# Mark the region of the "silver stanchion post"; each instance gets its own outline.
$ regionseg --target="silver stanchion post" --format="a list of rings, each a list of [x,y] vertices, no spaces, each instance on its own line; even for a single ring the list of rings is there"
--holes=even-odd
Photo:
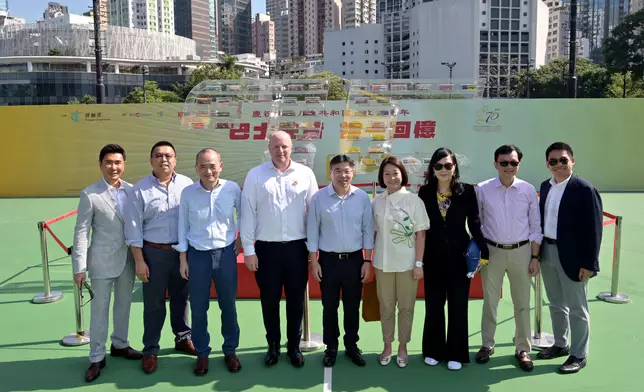
[[[90,342],[89,333],[84,329],[83,314],[81,304],[81,292],[82,288],[75,287],[74,290],[75,320],[76,322],[76,332],[67,335],[62,339],[61,344],[65,346],[78,346],[87,344]]]
[[[374,181],[372,184],[372,198],[375,198],[377,194],[377,182]]]
[[[611,292],[602,292],[596,296],[597,298],[605,302],[621,304],[628,303],[630,302],[630,297],[624,294],[618,293],[619,269],[620,264],[621,244],[622,222],[623,217],[619,216],[616,216],[615,223],[615,238],[613,256],[613,261],[611,283]]]
[[[541,273],[539,272],[535,277],[535,311],[534,330],[532,334],[531,344],[534,350],[542,350],[550,347],[554,345],[554,337],[553,335],[542,331],[541,322],[542,324],[542,284]]]
[[[50,275],[48,261],[48,254],[47,247],[45,223],[41,221],[42,222],[38,222],[38,226],[40,238],[41,256],[44,286],[44,293],[40,293],[33,297],[32,303],[39,304],[55,302],[63,298],[63,293],[58,291],[51,292]]]
[[[304,352],[311,351],[315,351],[321,349],[324,345],[322,337],[320,334],[310,332],[310,318],[309,311],[310,307],[309,296],[309,287],[307,282],[307,285],[305,295],[304,309],[303,326],[303,332],[302,339],[300,345],[300,350]]]

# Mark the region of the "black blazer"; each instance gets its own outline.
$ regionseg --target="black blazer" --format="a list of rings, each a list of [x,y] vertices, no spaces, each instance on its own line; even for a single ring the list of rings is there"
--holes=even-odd
[[[443,258],[463,257],[465,263],[464,255],[471,239],[465,228],[466,218],[469,231],[476,242],[481,252],[481,258],[489,260],[489,251],[481,229],[477,197],[473,184],[463,184],[464,190],[460,195],[454,195],[444,221],[438,206],[435,188],[425,185],[420,188],[418,195],[424,203],[430,220],[430,227],[426,234],[426,242],[424,256],[424,260],[430,261],[438,257]]]
[[[557,247],[562,267],[568,277],[574,281],[579,281],[579,269],[583,268],[595,272],[594,277],[599,271],[599,254],[603,230],[603,209],[602,200],[598,191],[588,182],[573,174],[565,188],[559,206],[557,224]],[[541,183],[540,192],[540,209],[542,232],[545,224],[544,213],[548,193],[551,187],[550,179]]]

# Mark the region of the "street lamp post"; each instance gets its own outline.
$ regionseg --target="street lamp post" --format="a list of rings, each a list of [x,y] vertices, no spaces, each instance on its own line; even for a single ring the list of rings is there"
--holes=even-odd
[[[147,98],[146,79],[146,75],[150,74],[149,73],[149,68],[146,64],[142,67],[143,85],[144,99],[144,103],[147,103]]]
[[[95,54],[96,60],[96,87],[97,103],[101,104],[105,103],[105,87],[103,83],[102,66],[102,54],[100,32],[100,18],[98,0],[93,0],[93,11],[94,33]]]
[[[441,65],[447,66],[449,69],[449,80],[450,86],[452,83],[453,68],[454,68],[456,64],[456,62],[442,62]]]
[[[531,76],[530,72],[531,68],[534,64],[535,59],[530,59],[527,69],[527,77],[526,90],[527,88],[526,94],[526,98],[530,99],[531,81]]]

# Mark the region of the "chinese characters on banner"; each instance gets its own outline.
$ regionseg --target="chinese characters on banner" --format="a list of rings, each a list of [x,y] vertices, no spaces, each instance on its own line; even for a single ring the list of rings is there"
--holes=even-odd
[[[268,122],[263,122],[259,125],[252,127],[252,134],[251,131],[251,123],[229,124],[217,124],[217,128],[230,128],[229,133],[229,140],[265,140],[267,134],[268,126]],[[281,129],[283,131],[288,133],[293,140],[317,140],[321,139],[324,128],[324,123],[320,122],[313,122],[311,129],[293,127]]]

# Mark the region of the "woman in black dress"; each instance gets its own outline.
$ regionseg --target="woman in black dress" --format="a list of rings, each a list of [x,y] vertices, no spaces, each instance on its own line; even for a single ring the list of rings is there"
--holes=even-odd
[[[426,234],[424,258],[424,276],[425,304],[426,309],[422,349],[426,364],[433,366],[442,361],[447,361],[449,370],[460,370],[463,363],[469,363],[468,330],[468,302],[470,285],[465,254],[470,241],[470,236],[466,230],[466,224],[481,252],[481,259],[485,262],[489,256],[487,245],[481,231],[476,193],[473,185],[460,183],[458,163],[452,151],[446,148],[440,148],[434,152],[430,162],[425,183],[420,189],[419,196],[424,202],[430,221],[430,227]],[[445,335],[445,323],[444,306],[449,297],[447,337]]]

